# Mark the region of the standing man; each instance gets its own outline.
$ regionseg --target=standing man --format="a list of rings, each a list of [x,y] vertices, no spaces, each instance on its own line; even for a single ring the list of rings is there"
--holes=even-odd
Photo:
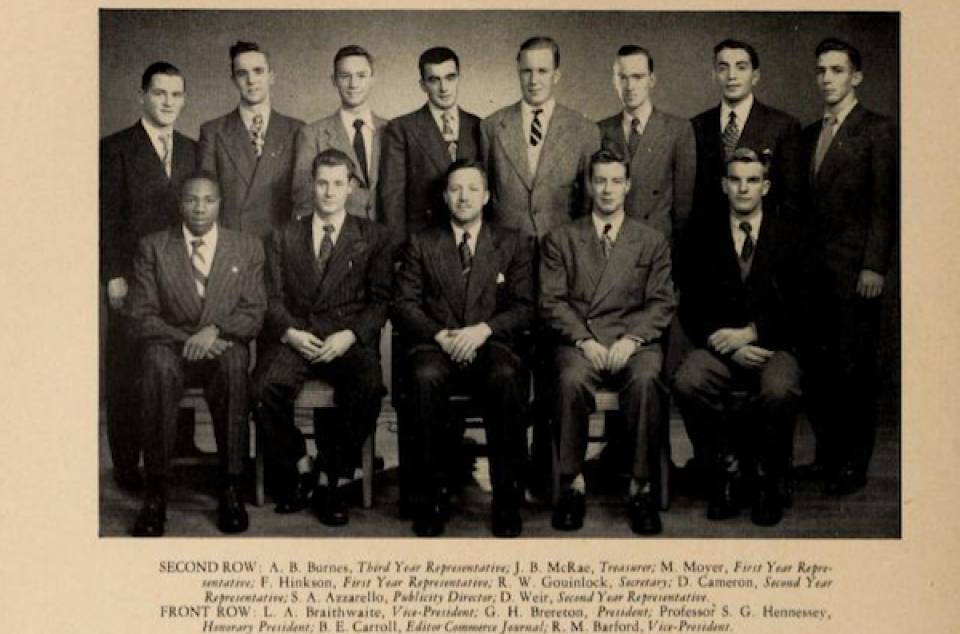
[[[764,157],[747,148],[737,148],[727,163],[727,174],[721,185],[728,198],[728,214],[702,214],[689,226],[689,252],[697,256],[683,259],[687,283],[680,297],[679,317],[695,348],[685,359],[675,375],[674,392],[697,455],[704,461],[709,484],[708,519],[719,520],[738,515],[738,482],[754,483],[752,521],[762,527],[777,524],[782,516],[784,480],[789,461],[795,417],[800,393],[800,372],[796,354],[800,344],[800,329],[811,327],[801,315],[810,303],[803,290],[809,283],[809,271],[803,267],[808,252],[789,216],[763,204],[770,186]],[[730,403],[732,393],[743,391],[750,395],[736,420],[732,418]],[[751,464],[751,474],[740,467]]]
[[[881,313],[881,299],[894,245],[898,198],[898,143],[896,130],[889,119],[867,109],[858,102],[856,88],[864,81],[859,50],[842,40],[828,38],[816,48],[817,84],[824,102],[824,117],[803,130],[803,142],[810,181],[810,200],[821,271],[818,280],[822,294],[821,347],[817,352],[810,383],[810,418],[817,436],[817,462],[826,468],[826,493],[847,494],[864,487],[875,438],[877,395],[877,351]]]
[[[293,513],[305,507],[312,496],[322,522],[333,527],[348,523],[347,501],[339,486],[352,479],[354,457],[375,426],[384,392],[379,355],[380,332],[385,322],[391,290],[391,260],[389,230],[374,222],[347,214],[346,204],[354,185],[355,166],[346,154],[330,147],[315,157],[312,168],[315,196],[313,214],[299,218],[274,233],[267,250],[269,307],[263,339],[283,344],[271,346],[258,363],[254,380],[258,419],[266,436],[268,456],[282,478],[276,512]],[[293,403],[304,382],[311,377],[321,378],[334,386],[336,409],[316,434],[320,465],[319,484],[307,454],[303,436],[294,424]]]
[[[544,324],[554,338],[552,412],[558,441],[559,495],[551,523],[558,530],[578,530],[582,525],[585,512],[585,483],[582,473],[587,445],[589,411],[595,409],[594,392],[602,384],[618,391],[627,426],[625,437],[631,449],[629,512],[632,530],[638,534],[655,534],[663,530],[652,491],[650,451],[660,422],[664,388],[659,379],[663,360],[661,338],[673,315],[675,305],[669,244],[663,234],[626,215],[623,207],[630,187],[629,163],[610,150],[600,150],[589,161],[589,193],[593,201],[593,213],[552,230],[544,240],[540,265],[540,309]]]
[[[334,114],[304,126],[299,132],[296,140],[293,194],[296,216],[310,215],[314,208],[314,183],[311,168],[314,158],[321,152],[329,148],[336,149],[349,157],[353,166],[351,175],[353,182],[345,208],[349,214],[373,220],[377,220],[376,197],[382,129],[388,122],[373,113],[368,102],[374,82],[373,56],[360,46],[350,45],[339,49],[334,58],[332,81],[340,96],[341,106]]]
[[[185,101],[185,81],[179,69],[167,62],[159,61],[148,66],[142,75],[140,99],[143,115],[135,124],[102,140],[100,144],[99,205],[100,221],[100,274],[108,305],[104,363],[106,386],[106,409],[107,429],[116,483],[127,491],[142,490],[143,482],[139,470],[141,443],[140,411],[135,380],[140,373],[137,351],[129,332],[128,287],[132,280],[134,255],[140,238],[171,225],[177,220],[179,187],[183,179],[196,166],[196,143],[173,129]],[[192,432],[186,438],[192,448]]]
[[[724,210],[728,202],[721,186],[726,161],[737,147],[747,147],[769,157],[771,187],[768,196],[768,206],[776,206],[786,212],[798,210],[802,187],[802,170],[799,153],[799,123],[793,116],[759,102],[752,93],[760,78],[760,62],[758,53],[749,43],[728,39],[714,46],[713,78],[721,93],[721,104],[694,117],[692,121],[696,138],[697,168],[694,201],[696,213]]]
[[[518,229],[523,233],[539,240],[551,229],[585,212],[590,206],[584,191],[584,176],[589,158],[601,146],[598,127],[581,114],[555,102],[553,91],[560,79],[560,57],[558,44],[549,37],[537,36],[523,42],[517,56],[517,69],[522,95],[521,101],[497,111],[484,120],[481,126],[481,151],[490,178],[491,218],[505,226]]]
[[[696,168],[696,144],[692,126],[688,121],[654,108],[649,95],[657,83],[653,58],[646,49],[635,45],[625,45],[619,49],[613,65],[613,83],[623,107],[621,112],[599,123],[604,148],[613,150],[629,160],[632,186],[626,199],[625,210],[627,214],[662,232],[670,241],[675,258],[682,234],[692,208]]]
[[[444,202],[447,166],[458,159],[475,160],[480,156],[480,118],[458,107],[458,88],[460,76],[459,59],[453,50],[443,47],[427,49],[419,58],[420,86],[427,96],[427,103],[420,109],[391,121],[385,128],[378,191],[378,208],[384,221],[391,229],[396,244],[401,244],[427,226],[447,222],[447,206]]]
[[[522,416],[528,397],[529,374],[516,351],[517,338],[531,325],[534,312],[531,244],[518,232],[482,219],[483,208],[489,198],[485,173],[480,163],[470,160],[458,160],[449,167],[444,198],[451,214],[448,223],[432,227],[412,236],[403,256],[396,280],[394,319],[409,341],[408,365],[411,378],[410,403],[413,455],[416,464],[419,502],[413,527],[415,534],[432,537],[443,532],[445,500],[439,499],[462,433],[447,411],[448,397],[453,385],[466,386],[482,404],[489,453],[493,494],[492,533],[499,537],[515,537],[521,533],[519,475],[526,452],[526,426]]]
[[[240,95],[240,103],[234,111],[206,123],[201,126],[199,148],[201,169],[217,174],[222,190],[220,224],[224,227],[263,237],[290,220],[293,208],[291,189],[296,134],[303,125],[302,121],[283,115],[272,108],[271,89],[275,81],[275,72],[270,63],[268,54],[255,43],[239,41],[229,48],[231,64],[231,78]]]
[[[260,240],[217,225],[221,195],[215,176],[202,171],[185,178],[181,200],[182,223],[145,237],[140,243],[130,310],[142,354],[141,413],[144,426],[144,456],[148,489],[133,531],[135,536],[160,536],[164,534],[166,493],[180,401],[185,381],[202,384],[212,418],[220,462],[218,526],[225,533],[245,532],[249,524],[239,488],[244,458],[249,450],[248,343],[260,331],[267,305],[263,279],[264,254]]]

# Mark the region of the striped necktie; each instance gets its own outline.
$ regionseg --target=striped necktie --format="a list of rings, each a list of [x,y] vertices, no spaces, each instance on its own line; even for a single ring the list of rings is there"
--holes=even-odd
[[[611,234],[612,224],[606,223],[603,228],[602,241],[603,254],[605,259],[609,260],[614,244]]]
[[[444,111],[441,116],[443,125],[442,132],[443,139],[447,145],[448,152],[450,156],[451,161],[456,161],[457,157],[457,136],[453,128],[453,115],[448,111]]]
[[[722,133],[722,142],[725,155],[725,159],[729,159],[732,155],[737,146],[739,138],[740,132],[736,122],[736,113],[731,110],[728,121]]]
[[[334,247],[332,237],[334,226],[328,223],[323,225],[323,236],[315,262],[316,267],[320,278],[323,278],[326,269]]]
[[[538,146],[543,141],[543,133],[542,122],[539,117],[543,112],[543,108],[537,108],[532,111],[534,116],[531,125],[529,142],[532,147]]]
[[[473,255],[470,248],[469,241],[471,237],[468,231],[464,231],[461,241],[458,247],[462,270],[463,279],[464,279],[465,284],[468,279],[472,268]]]
[[[205,264],[205,260],[199,249],[205,244],[203,239],[195,239],[191,241],[191,252],[190,256],[193,276],[198,294],[201,298],[205,298],[205,291],[207,280],[207,275],[202,271]]]
[[[255,154],[258,158],[262,155],[264,143],[265,141],[263,132],[264,122],[263,114],[254,114],[249,131]]]

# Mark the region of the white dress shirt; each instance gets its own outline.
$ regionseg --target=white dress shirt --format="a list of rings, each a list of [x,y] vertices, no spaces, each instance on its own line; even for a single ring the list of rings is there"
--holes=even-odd
[[[736,253],[739,258],[746,240],[746,235],[744,231],[740,229],[740,224],[747,221],[750,225],[750,234],[756,247],[763,216],[762,208],[745,217],[739,215],[734,213],[730,213],[730,228]]]
[[[736,117],[735,121],[738,129],[738,136],[743,134],[742,133],[754,103],[754,97],[752,93],[733,107],[729,106],[726,102],[721,100],[720,127],[721,134],[727,125],[729,120],[729,113],[732,111],[736,113]]]
[[[632,127],[632,123],[633,119],[639,119],[638,134],[642,134],[647,124],[652,113],[653,107],[649,100],[640,107],[640,111],[635,115],[623,110],[623,120],[622,124],[624,133],[625,140],[629,143]]]
[[[313,215],[312,224],[312,236],[314,257],[318,257],[324,234],[323,227],[327,224],[333,225],[334,229],[330,235],[333,243],[335,246],[341,232],[342,226],[345,220],[346,214],[346,210],[342,210],[330,216],[326,217],[321,217],[316,211]]]
[[[536,174],[540,157],[555,107],[555,99],[551,98],[539,106],[534,107],[521,100],[521,108],[522,130],[527,151],[528,164],[531,176]],[[533,146],[530,141],[532,124],[534,117],[533,110],[542,109],[539,118],[544,136],[537,145]]]

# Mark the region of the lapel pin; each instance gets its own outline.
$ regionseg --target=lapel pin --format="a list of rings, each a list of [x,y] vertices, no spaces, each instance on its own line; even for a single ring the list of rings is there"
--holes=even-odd
[[[505,283],[505,277],[502,272],[498,272],[497,276],[496,281],[497,284],[501,284]]]
[[[239,270],[237,266],[232,266],[231,271],[231,272],[236,274],[237,272],[238,274]]]

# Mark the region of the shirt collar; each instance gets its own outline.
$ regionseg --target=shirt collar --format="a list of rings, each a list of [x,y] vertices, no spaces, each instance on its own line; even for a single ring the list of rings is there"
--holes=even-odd
[[[739,227],[742,222],[748,222],[751,227],[751,235],[757,236],[763,219],[763,212],[762,208],[745,217],[740,216],[732,212],[729,215],[731,230],[735,236],[740,231]]]
[[[267,129],[270,120],[271,108],[269,100],[265,100],[257,105],[248,105],[241,102],[238,106],[238,110],[245,127],[249,130],[251,128],[253,118],[257,113],[263,116],[263,130]]]
[[[738,128],[742,131],[751,111],[755,100],[752,93],[731,108],[725,101],[721,101],[721,111],[720,124],[721,130],[726,127],[729,119],[729,113],[732,111],[736,113],[736,123]]]
[[[630,130],[632,120],[637,119],[640,123],[639,128],[641,132],[644,130],[652,113],[653,107],[649,100],[640,107],[640,111],[635,115],[625,110],[623,112],[623,125],[626,130]]]
[[[469,231],[471,248],[475,251],[473,247],[476,243],[477,238],[482,227],[482,217],[479,217],[470,225],[463,227],[453,222],[450,223],[456,243],[459,244],[465,231]]]
[[[442,110],[433,105],[433,103],[428,101],[427,104],[430,112],[439,129],[442,130],[443,126],[443,119],[444,113],[449,113],[451,116],[451,126],[456,133],[458,127],[459,113],[456,104],[447,110]]]
[[[188,247],[190,247],[193,240],[200,239],[204,241],[204,246],[214,251],[218,240],[218,223],[214,223],[210,230],[205,234],[201,236],[196,235],[191,232],[186,223],[182,223],[182,230],[185,241]]]
[[[140,121],[142,126],[155,146],[159,146],[159,137],[164,134],[169,134],[172,140],[174,129],[172,125],[165,128],[161,128],[148,121],[146,117],[142,117]]]
[[[850,113],[856,106],[858,104],[858,100],[854,93],[849,93],[834,111],[836,112],[830,112],[829,108],[825,110],[824,117],[831,115],[835,116],[837,121],[837,126],[841,125]]]
[[[622,209],[611,216],[602,216],[593,211],[591,215],[593,223],[598,238],[602,239],[603,235],[604,226],[610,223],[611,227],[609,234],[612,240],[616,240],[625,217],[625,213]]]
[[[347,111],[342,108],[339,109],[339,115],[345,129],[352,134],[353,130],[354,121],[360,119],[369,127],[371,132],[374,130],[374,125],[372,111],[368,106],[364,106],[358,111]]]
[[[322,238],[324,224],[331,224],[335,228],[331,238],[335,240],[340,236],[343,224],[345,222],[346,212],[344,209],[330,216],[321,218],[321,216],[315,212],[312,215],[313,231],[314,239]]]
[[[555,99],[552,97],[544,103],[538,106],[531,106],[525,101],[521,99],[521,108],[525,115],[532,120],[533,116],[533,111],[536,109],[542,109],[543,112],[540,114],[541,121],[547,122],[551,119],[556,103]]]

